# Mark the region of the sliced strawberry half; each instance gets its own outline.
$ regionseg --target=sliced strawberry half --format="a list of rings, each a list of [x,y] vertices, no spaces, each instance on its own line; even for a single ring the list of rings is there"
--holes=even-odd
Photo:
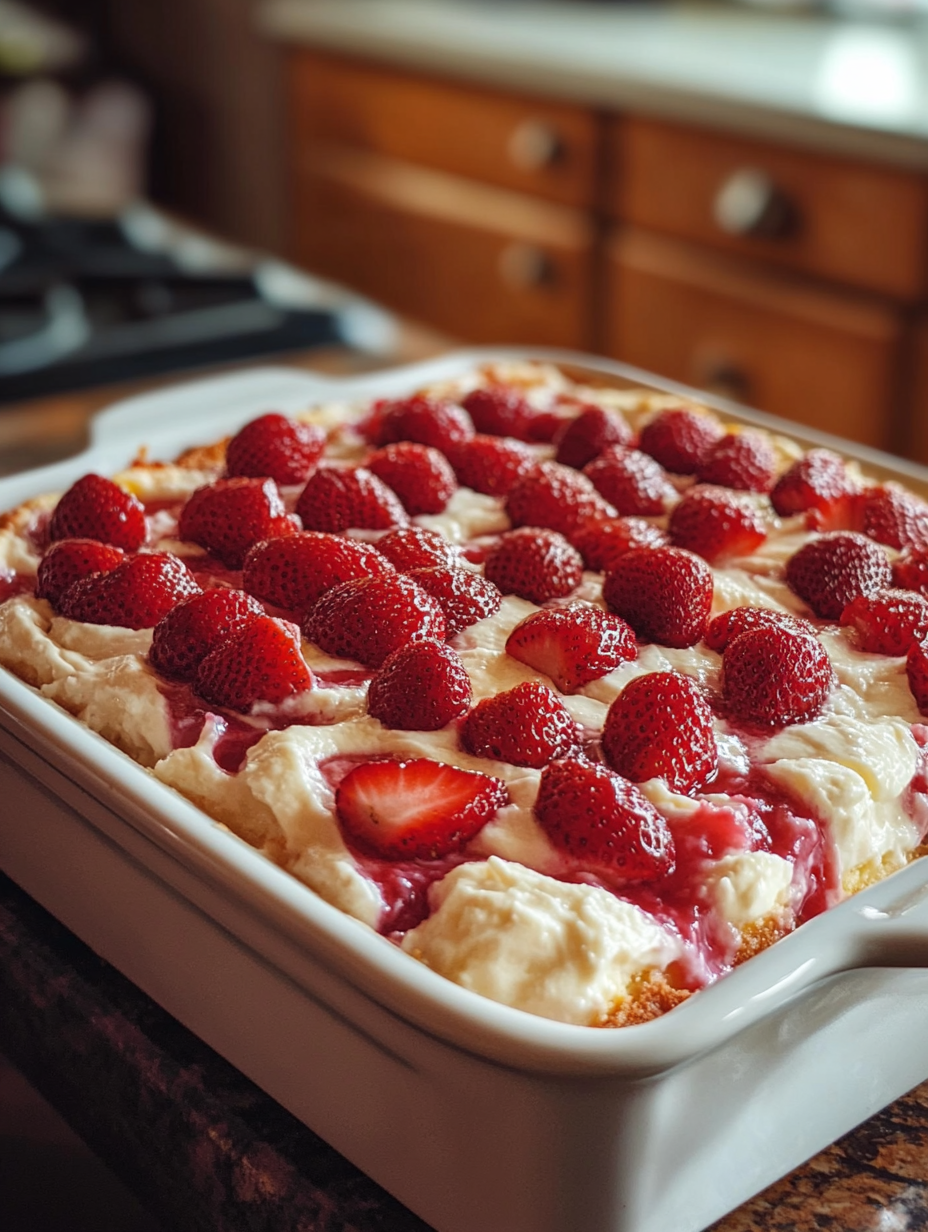
[[[372,444],[380,446],[399,441],[410,441],[433,447],[446,454],[457,445],[474,435],[474,426],[467,412],[451,403],[423,395],[415,395],[408,398],[377,403],[363,430]]]
[[[594,404],[587,404],[582,406],[577,416],[565,423],[559,430],[554,440],[556,462],[581,470],[612,445],[629,446],[634,437],[631,427],[620,411],[607,409]]]
[[[888,484],[866,490],[860,500],[860,528],[864,534],[882,544],[899,549],[914,548],[922,551],[928,548],[928,504],[896,485]]]
[[[391,530],[377,541],[377,551],[400,572],[407,572],[439,566],[452,567],[461,560],[457,549],[439,532],[415,525],[410,525]]]
[[[461,485],[479,493],[496,496],[505,496],[520,478],[536,465],[538,459],[528,446],[514,439],[497,437],[486,434],[478,434],[458,445],[450,452],[449,457],[458,481]]]
[[[753,553],[767,538],[768,524],[753,498],[747,494],[709,485],[697,485],[687,491],[673,509],[669,521],[668,528],[673,545],[695,552],[713,564]]]
[[[501,606],[502,596],[498,587],[490,580],[479,574],[467,569],[436,566],[431,568],[410,570],[408,576],[431,595],[440,605],[444,614],[446,627],[446,635],[449,639],[464,629],[495,614]]]
[[[380,667],[390,654],[412,641],[428,638],[443,639],[445,635],[445,619],[439,603],[407,576],[394,574],[358,579],[346,582],[326,592],[311,608],[304,623],[304,634],[329,654],[355,660],[369,666]]]
[[[780,478],[771,490],[770,499],[777,514],[784,517],[804,512],[808,514],[813,529],[834,530],[853,528],[857,522],[860,485],[849,473],[845,462],[840,456],[826,449],[812,449],[790,467]]]
[[[37,571],[35,595],[56,605],[65,591],[75,582],[93,574],[110,572],[124,560],[123,549],[92,539],[77,539],[64,539],[53,543],[43,556]]]
[[[323,532],[303,531],[287,537],[270,539],[252,547],[245,558],[242,580],[243,589],[265,602],[302,615],[327,591],[344,582],[357,578],[393,573],[393,566],[371,545]]]
[[[485,575],[503,594],[514,594],[540,605],[550,600],[568,595],[581,583],[583,570],[582,557],[563,535],[553,530],[531,527],[521,527],[501,535],[493,548],[488,553],[484,565]]]
[[[579,730],[569,711],[551,689],[539,683],[527,682],[507,691],[483,699],[472,709],[462,725],[460,735],[462,746],[473,755],[509,762],[516,765],[540,768],[554,758],[566,755],[575,750],[579,742]]]
[[[472,694],[470,679],[457,653],[444,642],[433,639],[423,639],[402,647],[390,655],[370,683],[368,695],[368,713],[388,728],[399,730],[436,731],[469,710]]]
[[[768,609],[743,606],[722,613],[709,622],[704,639],[707,646],[718,652],[722,652],[730,641],[741,633],[755,627],[780,627],[788,631],[815,634],[814,626],[808,621],[785,612]]]
[[[713,578],[711,570],[702,558],[682,548],[661,547],[653,549],[637,548],[625,553],[605,575],[603,583],[603,597],[608,607],[628,622],[640,638],[673,648],[686,648],[701,640],[705,632],[713,596]]]
[[[136,629],[152,628],[174,607],[184,599],[201,591],[199,585],[184,563],[176,556],[166,553],[151,553],[129,557],[109,573],[91,575],[72,584],[59,599],[59,610],[67,618],[88,623],[110,625]]]
[[[671,483],[665,470],[656,460],[642,451],[621,446],[611,446],[585,467],[583,472],[603,497],[623,516],[655,516],[663,514],[670,503],[676,499],[676,490]]]
[[[893,564],[893,586],[914,591],[928,597],[928,550],[918,549],[907,549],[902,554]]]
[[[847,605],[859,595],[872,596],[891,585],[892,571],[885,549],[864,535],[847,531],[834,531],[818,536],[807,543],[789,558],[786,567],[786,580],[790,589],[808,604],[816,615],[825,620],[838,620]]]
[[[562,608],[544,609],[529,616],[515,627],[506,642],[506,652],[515,659],[550,677],[563,693],[574,693],[588,683],[613,671],[620,663],[636,659],[638,652],[634,632],[624,620],[591,604],[577,602]]]
[[[350,528],[369,529],[388,529],[408,522],[408,517],[398,496],[379,478],[363,467],[348,468],[325,466],[315,470],[298,498],[296,509],[305,529],[337,534]]]
[[[583,523],[616,516],[616,510],[604,499],[585,475],[571,468],[556,462],[543,462],[537,464],[512,486],[506,498],[505,509],[514,526],[541,527],[557,531],[569,538]]]
[[[687,793],[702,789],[715,777],[718,769],[718,751],[709,704],[697,682],[678,672],[656,672],[637,677],[629,683],[608,710],[602,736],[603,752],[610,766],[632,782],[642,782],[661,777],[674,792]]]
[[[923,640],[912,644],[907,653],[906,670],[907,678],[911,693],[921,714],[928,715],[928,642]]]
[[[185,599],[169,611],[155,627],[148,658],[152,666],[163,675],[179,680],[194,681],[201,663],[216,645],[256,617],[265,614],[261,604],[243,591],[225,588],[214,588]]]
[[[348,773],[337,788],[335,808],[346,838],[363,852],[388,859],[434,859],[462,849],[508,802],[507,790],[501,780],[422,757],[405,761],[387,760],[365,762]]]
[[[605,766],[576,758],[565,758],[554,761],[543,770],[534,809],[535,816],[553,844],[580,867],[604,872],[614,879],[633,883],[657,880],[673,872],[676,857],[673,838],[666,820],[637,787]]]
[[[737,490],[764,493],[770,490],[774,483],[776,463],[775,453],[769,437],[762,432],[747,429],[739,432],[729,432],[718,440],[712,447],[706,459],[697,472],[697,480],[702,483],[731,488]]]
[[[249,422],[229,441],[226,451],[226,471],[228,476],[269,477],[283,485],[293,485],[305,482],[324,451],[326,443],[325,433],[320,427],[295,421],[281,414],[272,412],[261,416]]]
[[[595,571],[606,571],[612,568],[622,555],[634,548],[667,546],[670,538],[663,529],[643,517],[621,517],[600,522],[591,522],[581,527],[572,538],[573,544],[581,554],[587,569]]]
[[[888,588],[872,596],[858,596],[846,606],[840,617],[840,624],[855,629],[860,649],[866,652],[895,656],[905,655],[914,641],[922,642],[928,635],[928,599],[910,590]]]
[[[248,621],[221,641],[202,661],[196,675],[195,690],[209,703],[246,713],[257,703],[279,704],[313,687],[313,676],[300,651],[300,630],[294,624],[261,614]]]
[[[521,391],[514,387],[503,385],[492,385],[473,390],[463,398],[461,404],[468,414],[477,433],[528,440],[529,425],[538,413],[527,401]]]
[[[182,508],[178,524],[178,534],[181,539],[199,544],[229,567],[235,569],[241,568],[246,554],[251,546],[263,540],[294,534],[298,528],[293,518],[287,514],[275,482],[270,478],[233,477],[222,479],[197,489]]]
[[[147,532],[144,508],[137,498],[109,479],[96,474],[88,474],[79,479],[63,494],[51,515],[49,526],[50,541],[84,538],[93,539],[133,552],[145,543]]]
[[[438,514],[443,511],[458,485],[454,471],[445,456],[435,448],[413,442],[398,442],[381,447],[366,459],[366,468],[379,478],[395,493],[409,516]]]
[[[765,727],[776,727],[811,721],[820,714],[834,686],[835,678],[828,655],[818,639],[807,634],[773,626],[757,626],[730,640],[723,654],[723,699],[734,716],[750,724]]]
[[[724,434],[724,429],[715,417],[708,412],[686,407],[672,407],[659,412],[645,424],[640,433],[639,448],[673,474],[694,474],[705,464],[713,448]]]

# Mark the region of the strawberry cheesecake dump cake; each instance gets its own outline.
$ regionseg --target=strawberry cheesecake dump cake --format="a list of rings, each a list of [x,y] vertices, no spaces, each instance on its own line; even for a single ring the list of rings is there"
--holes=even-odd
[[[545,364],[491,366],[399,399],[309,408],[292,419],[268,410],[228,439],[161,463],[142,457],[113,478],[88,473],[64,492],[36,498],[0,519],[0,663],[323,897],[445,977],[490,998],[555,1020],[593,1026],[632,1025],[664,1012],[808,919],[916,857],[928,828],[928,726],[928,504],[901,486],[873,481],[836,454],[734,423],[669,394],[588,386]]]

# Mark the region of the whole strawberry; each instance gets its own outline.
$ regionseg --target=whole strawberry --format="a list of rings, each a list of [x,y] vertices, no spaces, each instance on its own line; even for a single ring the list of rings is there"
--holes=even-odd
[[[506,498],[505,509],[514,526],[544,527],[558,532],[569,538],[584,522],[616,516],[616,511],[596,490],[591,481],[584,475],[571,468],[555,462],[543,462],[537,464],[512,486]]]
[[[486,578],[505,594],[514,594],[540,605],[551,599],[567,596],[581,583],[583,568],[582,558],[564,536],[555,531],[533,527],[522,527],[501,535],[486,557],[484,568]]]
[[[921,714],[928,715],[928,642],[922,640],[912,644],[907,652],[906,670],[907,678],[911,693]]]
[[[575,418],[568,421],[558,432],[554,441],[556,449],[555,457],[557,462],[581,470],[612,445],[628,446],[633,439],[632,429],[619,411],[611,411],[594,404],[585,404]]]
[[[705,464],[712,449],[725,433],[723,427],[710,413],[687,407],[672,407],[659,412],[645,424],[640,433],[639,448],[657,461],[666,470],[676,474],[694,474]]]
[[[155,626],[148,658],[151,665],[163,675],[177,680],[194,681],[201,663],[216,645],[256,617],[265,614],[261,604],[242,591],[225,588],[215,588],[191,596],[177,604]]]
[[[528,446],[514,439],[497,437],[485,434],[477,434],[468,440],[454,447],[449,456],[459,484],[479,493],[496,496],[505,496],[519,479],[536,465],[537,459]]]
[[[378,403],[364,429],[371,443],[378,446],[400,441],[410,441],[433,447],[446,454],[456,445],[470,438],[474,433],[474,426],[467,412],[451,403],[422,395],[416,395],[408,398]]]
[[[197,693],[212,704],[246,713],[259,703],[279,705],[288,699],[313,687],[312,673],[301,655],[299,629],[290,623],[265,615],[259,615],[248,621],[219,642],[200,664],[196,674],[195,687]]]
[[[507,790],[501,780],[422,757],[403,761],[382,759],[363,763],[345,775],[336,792],[335,809],[347,841],[366,854],[394,860],[432,860],[462,849],[508,802]]]
[[[468,414],[477,433],[528,440],[529,425],[537,413],[521,392],[516,387],[501,385],[492,385],[470,391],[462,400],[461,404]]]
[[[821,713],[834,685],[835,677],[826,650],[814,636],[774,626],[757,626],[730,640],[723,654],[723,699],[732,715],[750,725],[775,727],[811,721]]]
[[[891,585],[892,571],[885,549],[863,535],[853,532],[834,531],[815,537],[791,556],[786,565],[786,580],[790,589],[808,604],[816,615],[825,620],[838,620],[847,605],[859,595],[872,596]]]
[[[75,582],[59,597],[59,609],[66,618],[93,624],[111,625],[135,629],[153,628],[174,607],[184,599],[200,592],[200,587],[183,562],[176,556],[166,553],[151,553],[129,557],[109,573],[93,574]]]
[[[62,495],[52,514],[49,525],[49,537],[51,541],[86,538],[110,544],[126,551],[134,551],[145,543],[147,532],[144,508],[135,496],[124,490],[107,478],[94,474],[88,474],[79,479]]]
[[[243,590],[263,601],[302,615],[327,591],[347,580],[394,572],[392,566],[372,545],[322,532],[302,531],[287,537],[270,539],[252,546],[245,558],[242,579]]]
[[[642,451],[615,445],[607,449],[594,460],[584,467],[584,473],[603,497],[623,516],[656,516],[664,513],[669,503],[676,499],[676,490],[670,482],[666,471],[657,461]]]
[[[612,704],[607,714],[602,736],[603,751],[609,766],[632,782],[644,782],[652,778],[662,778],[673,792],[688,793],[703,789],[717,775],[718,753],[710,708],[698,684],[690,678],[677,672],[656,672],[634,678]]]
[[[432,568],[438,566],[449,568],[460,562],[460,555],[457,549],[439,532],[415,525],[407,525],[390,531],[377,541],[377,551],[398,571],[407,573],[413,570]]]
[[[727,433],[713,445],[706,459],[697,472],[697,480],[701,483],[727,487],[737,490],[764,493],[769,491],[774,484],[776,461],[773,446],[768,436],[760,431],[747,429],[740,431]]]
[[[621,517],[583,525],[573,536],[572,542],[583,558],[586,568],[595,571],[606,571],[612,568],[618,559],[633,548],[666,546],[670,543],[667,533],[658,526],[642,517]]]
[[[199,544],[230,568],[241,568],[246,554],[253,544],[267,539],[293,534],[298,528],[294,520],[287,514],[276,485],[271,478],[234,477],[221,479],[197,489],[182,508],[178,524],[178,534],[181,539]]]
[[[110,572],[124,560],[124,552],[120,548],[91,539],[63,539],[53,543],[45,553],[38,567],[35,590],[36,596],[56,605],[65,591],[75,582],[92,574]]]
[[[442,639],[445,634],[445,622],[441,607],[435,599],[408,577],[395,573],[348,581],[326,592],[310,609],[303,626],[305,636],[330,655],[351,659],[372,667],[380,667],[390,654],[410,642],[427,638]]]
[[[711,620],[707,627],[704,640],[707,646],[716,651],[722,652],[730,641],[741,633],[753,628],[774,626],[793,632],[815,634],[814,626],[808,621],[788,613],[769,609],[745,606],[727,610]]]
[[[896,485],[889,484],[868,489],[860,499],[860,528],[866,535],[880,543],[899,549],[912,548],[924,550],[928,547],[928,504]]]
[[[810,524],[817,529],[849,529],[855,525],[860,486],[849,473],[843,459],[831,451],[824,449],[812,449],[790,467],[780,478],[770,492],[770,498],[776,513],[783,517],[806,512],[811,520]]]
[[[391,654],[371,681],[368,694],[368,713],[388,728],[400,730],[436,731],[469,710],[472,694],[470,679],[458,655],[444,642],[432,638],[409,643]]]
[[[872,596],[858,596],[846,606],[840,617],[840,623],[855,630],[859,648],[865,652],[896,656],[905,655],[914,641],[922,642],[928,635],[928,599],[912,591],[888,588]]]
[[[674,871],[676,857],[673,839],[667,822],[638,788],[605,766],[576,758],[564,758],[552,762],[543,770],[534,809],[536,818],[554,846],[581,867],[603,872],[612,878],[630,883],[656,881]]]
[[[608,607],[628,622],[640,638],[665,646],[683,648],[695,645],[704,635],[713,598],[713,579],[711,570],[702,558],[684,549],[671,547],[633,549],[622,556],[603,579],[603,597]]]
[[[470,712],[461,727],[460,736],[462,747],[472,755],[504,761],[515,765],[540,768],[554,758],[567,755],[579,745],[579,731],[576,723],[564,705],[548,687],[539,683],[529,682],[482,700]]]
[[[348,468],[325,466],[317,469],[310,477],[297,502],[296,509],[305,529],[337,534],[350,528],[385,529],[407,523],[408,517],[397,495],[380,479],[364,467]]]
[[[411,442],[397,442],[378,449],[366,459],[366,468],[380,479],[395,493],[409,516],[438,514],[443,511],[457,487],[457,480],[448,459],[435,448]]]
[[[634,660],[638,653],[634,633],[624,620],[591,604],[577,602],[565,607],[544,609],[527,617],[514,628],[506,643],[506,651],[511,657],[549,676],[563,693],[574,693],[591,681],[605,676],[623,662]]]
[[[293,485],[305,482],[324,451],[326,440],[325,432],[317,426],[298,422],[278,413],[268,413],[249,422],[229,441],[226,451],[226,471],[228,476],[270,477],[280,485]]]
[[[767,538],[767,523],[761,511],[750,496],[724,488],[698,484],[688,490],[676,505],[670,516],[668,528],[673,544],[697,553],[711,563],[719,563],[735,557],[751,555]]]
[[[466,628],[495,614],[501,606],[502,596],[499,589],[489,579],[468,569],[435,566],[430,568],[410,570],[408,576],[431,595],[440,605],[444,614],[447,638],[452,637]]]

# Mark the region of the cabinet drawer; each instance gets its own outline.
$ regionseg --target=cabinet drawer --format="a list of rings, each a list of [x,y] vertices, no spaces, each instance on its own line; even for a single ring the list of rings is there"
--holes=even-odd
[[[907,421],[907,431],[905,441],[905,451],[907,455],[922,463],[928,464],[928,316],[923,315],[913,332],[913,361],[911,365],[912,379],[908,403],[906,407]]]
[[[903,299],[915,299],[928,285],[928,178],[912,173],[641,118],[616,122],[612,132],[613,176],[611,195],[613,212],[630,222],[739,253],[754,256]]]
[[[895,371],[902,343],[902,322],[894,309],[865,297],[850,297],[803,287],[788,276],[769,275],[743,262],[708,255],[683,244],[633,232],[615,239],[610,248],[607,328],[609,353],[628,362],[802,423],[883,448],[897,448]]]
[[[590,226],[581,213],[388,160],[333,148],[302,159],[295,184],[297,210],[296,259],[317,273],[345,282],[401,312],[467,341],[541,344],[588,348],[593,240]]]
[[[533,100],[476,87],[453,84],[355,61],[298,51],[290,59],[294,138],[298,148],[315,143],[342,143],[572,205],[588,205],[594,200],[598,127],[594,113],[572,105]]]

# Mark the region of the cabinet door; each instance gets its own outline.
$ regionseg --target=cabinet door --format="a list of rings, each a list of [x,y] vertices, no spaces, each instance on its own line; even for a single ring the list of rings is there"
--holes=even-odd
[[[804,424],[882,448],[897,450],[901,442],[896,421],[896,373],[902,341],[902,325],[896,309],[868,298],[850,297],[771,275],[757,266],[708,255],[698,249],[636,231],[615,238],[610,248],[607,332],[609,353],[634,364]]]
[[[631,118],[617,123],[612,138],[614,177],[611,191],[612,211],[629,223],[910,301],[928,290],[928,179],[926,175],[643,118]]]
[[[299,262],[315,272],[344,282],[397,310],[462,339],[477,342],[524,343],[589,348],[593,230],[580,212],[344,148],[333,147],[304,154],[298,169],[295,189],[297,209],[295,256]]]
[[[521,97],[472,85],[438,80],[410,72],[307,51],[295,54],[290,61],[290,78],[293,138],[298,150],[317,144],[342,144],[527,193],[556,202],[580,206],[594,202],[600,125],[593,111],[572,104]]]
[[[905,451],[907,455],[924,464],[928,464],[928,316],[923,315],[914,331],[913,344],[913,362],[911,366],[912,378],[907,408],[908,426]]]

